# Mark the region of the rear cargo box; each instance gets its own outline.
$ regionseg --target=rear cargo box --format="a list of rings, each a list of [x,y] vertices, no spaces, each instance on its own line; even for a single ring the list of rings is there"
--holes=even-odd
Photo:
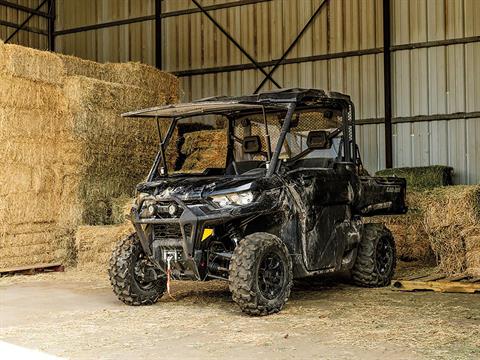
[[[356,209],[361,215],[366,216],[397,214],[403,214],[407,212],[406,201],[406,180],[402,178],[392,177],[360,177],[360,182],[358,198],[355,205]]]

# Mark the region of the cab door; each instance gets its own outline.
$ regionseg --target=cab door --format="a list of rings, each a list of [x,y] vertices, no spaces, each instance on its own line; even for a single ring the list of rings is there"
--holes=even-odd
[[[333,267],[336,265],[338,257],[342,256],[345,245],[343,235],[338,231],[344,221],[350,219],[350,206],[353,195],[353,189],[350,183],[350,175],[339,173],[336,169],[320,170],[313,170],[303,176],[304,186],[303,206],[306,208],[306,215],[304,221],[305,236],[304,241],[305,253],[305,263],[308,270],[318,270]]]

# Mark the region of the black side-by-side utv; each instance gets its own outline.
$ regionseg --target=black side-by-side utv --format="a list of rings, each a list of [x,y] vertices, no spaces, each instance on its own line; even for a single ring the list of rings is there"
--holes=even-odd
[[[363,167],[355,140],[354,106],[348,96],[314,89],[288,89],[240,97],[214,97],[188,103],[152,108],[126,113],[124,117],[145,117],[157,122],[160,141],[159,150],[146,182],[138,184],[136,202],[130,214],[136,233],[118,243],[112,255],[109,273],[114,292],[126,305],[154,304],[166,292],[167,278],[197,280],[221,279],[228,281],[233,300],[249,315],[263,315],[279,312],[287,301],[294,279],[325,273],[349,271],[354,282],[360,286],[375,287],[389,285],[395,268],[395,245],[391,232],[382,224],[364,223],[362,218],[367,216],[405,213],[406,181],[400,178],[370,177]],[[213,146],[219,153],[197,154],[198,166],[195,170],[182,168],[186,158],[171,159],[184,142],[180,128],[200,123],[210,126],[218,143],[218,135],[224,136],[225,152],[221,153],[222,146]]]

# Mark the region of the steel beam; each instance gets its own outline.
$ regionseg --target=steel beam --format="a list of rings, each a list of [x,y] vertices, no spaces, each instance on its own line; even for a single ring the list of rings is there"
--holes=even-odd
[[[268,79],[278,88],[282,88],[258,63],[231,35],[203,8],[198,2],[197,0],[191,0],[212,23],[246,56],[255,66],[255,68],[261,71],[266,77]]]
[[[3,6],[13,9],[17,10],[31,14],[37,15],[45,18],[49,18],[49,13],[34,9],[7,1],[3,0],[0,0],[0,5]]]
[[[257,87],[254,93],[258,93],[258,92],[263,86],[266,83],[268,79],[272,79],[271,76],[282,62],[295,46],[305,32],[313,22],[324,6],[327,2],[327,0],[323,0],[323,1],[304,26],[300,32],[293,41],[284,53],[280,59],[275,63],[273,67],[268,74]]]
[[[23,31],[39,34],[43,35],[47,35],[49,33],[48,32],[42,29],[36,28],[35,27],[23,26],[21,29]],[[20,29],[20,26],[19,24],[14,23],[6,21],[0,19],[0,25],[13,28],[16,29]]]
[[[19,26],[16,30],[14,30],[12,34],[10,34],[4,42],[4,43],[8,43],[20,30],[22,30],[29,21],[35,14],[33,13],[31,13]],[[42,7],[43,5],[47,3],[48,0],[43,0],[37,7],[35,10],[35,11],[39,11]]]
[[[162,0],[155,0],[155,65],[157,69],[162,69],[162,16],[161,18],[162,12]]]
[[[383,0],[383,28],[384,46],[383,53],[384,75],[384,113],[385,135],[385,154],[386,168],[392,168],[393,164],[393,151],[392,128],[392,87],[391,64],[391,37],[390,4],[390,0]]]
[[[112,21],[73,28],[60,30],[55,33],[57,35],[63,35],[106,28],[110,27],[155,20],[155,14],[144,16]],[[273,1],[271,0],[239,0],[235,1],[203,7],[207,11],[211,11],[253,4]],[[201,12],[201,10],[197,8],[190,9],[180,10],[168,12],[164,12],[161,14],[161,18],[175,17],[184,15],[188,15]]]

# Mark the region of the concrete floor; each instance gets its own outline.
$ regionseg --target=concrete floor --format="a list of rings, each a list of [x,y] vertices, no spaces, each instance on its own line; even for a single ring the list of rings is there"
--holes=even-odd
[[[361,289],[345,285],[330,285],[317,281],[297,284],[290,301],[281,313],[267,317],[253,318],[243,315],[231,300],[225,284],[220,282],[198,283],[186,282],[173,284],[175,300],[165,297],[156,305],[147,307],[127,307],[115,299],[105,276],[70,272],[0,278],[0,340],[62,357],[77,359],[140,359],[147,358],[230,359],[253,358],[274,359],[402,359],[453,359],[480,359],[480,295],[424,293],[403,293],[385,289]]]

